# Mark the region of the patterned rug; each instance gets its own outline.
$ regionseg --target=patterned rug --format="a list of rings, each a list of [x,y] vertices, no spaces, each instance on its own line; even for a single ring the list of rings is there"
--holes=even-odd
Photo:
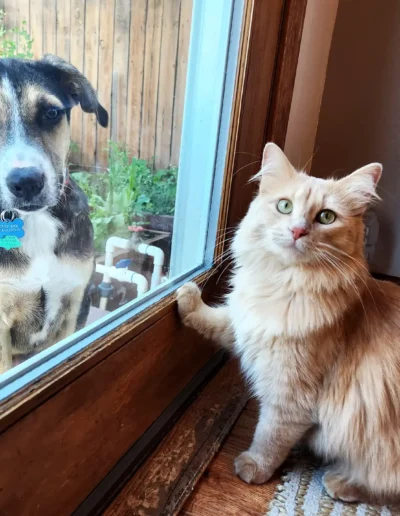
[[[287,470],[282,477],[282,484],[278,486],[267,516],[315,516],[319,515],[332,516],[400,516],[400,507],[381,507],[362,504],[351,504],[334,501],[328,496],[323,487],[322,482],[323,470],[315,459],[305,452],[296,451],[289,460]]]

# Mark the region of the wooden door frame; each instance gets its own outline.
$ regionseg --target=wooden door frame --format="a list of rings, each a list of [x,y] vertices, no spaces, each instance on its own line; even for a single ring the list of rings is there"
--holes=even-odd
[[[71,514],[136,445],[137,455],[130,459],[129,468],[152,449],[194,394],[220,366],[223,359],[212,346],[182,326],[176,313],[174,293],[97,341],[38,381],[11,396],[0,408],[0,454],[3,460],[0,475],[0,513]],[[257,170],[256,158],[261,156],[267,138],[283,146],[288,121],[307,0],[248,0],[245,4],[241,46],[231,124],[229,144],[219,222],[219,230],[235,225],[244,214],[254,193],[253,186],[247,181]],[[204,293],[207,301],[223,292],[223,283],[208,275]],[[223,245],[216,248],[216,259],[223,252]]]

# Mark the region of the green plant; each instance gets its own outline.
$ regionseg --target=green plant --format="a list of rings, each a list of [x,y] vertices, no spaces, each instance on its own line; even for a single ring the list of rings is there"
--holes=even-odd
[[[6,28],[5,21],[6,14],[4,10],[0,10],[0,58],[8,58],[13,57],[25,59],[32,59],[33,55],[32,48],[33,40],[30,36],[26,28],[26,21],[22,21],[22,27]]]
[[[72,154],[78,153],[80,149],[79,144],[73,140],[71,140],[70,143],[69,152]]]
[[[177,167],[155,170],[153,162],[131,157],[126,149],[113,142],[110,142],[109,153],[109,166],[107,172],[75,172],[71,174],[73,179],[78,183],[88,197],[95,238],[95,247],[98,252],[103,252],[106,239],[112,235],[128,238],[130,234],[128,226],[132,224],[139,225],[146,224],[143,220],[145,214],[168,215],[174,214],[177,174]]]

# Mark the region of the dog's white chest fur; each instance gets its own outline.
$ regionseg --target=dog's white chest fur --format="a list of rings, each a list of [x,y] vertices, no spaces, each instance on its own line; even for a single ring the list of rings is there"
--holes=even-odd
[[[44,324],[41,330],[30,335],[30,344],[35,345],[45,341],[51,327],[62,310],[63,300],[67,296],[75,296],[78,302],[90,278],[92,270],[92,261],[82,262],[67,256],[57,257],[54,252],[56,245],[60,223],[46,212],[39,212],[23,216],[25,236],[21,239],[22,245],[21,249],[29,259],[29,267],[20,272],[7,269],[0,272],[0,285],[11,286],[21,293],[31,293],[44,291],[46,296],[46,304]]]

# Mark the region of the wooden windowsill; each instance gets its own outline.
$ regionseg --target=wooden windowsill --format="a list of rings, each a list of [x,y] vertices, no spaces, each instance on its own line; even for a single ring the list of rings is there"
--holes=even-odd
[[[170,515],[175,514],[181,508],[217,451],[247,402],[248,395],[236,361],[230,360],[208,384],[142,467],[125,486],[103,514],[107,516],[120,516],[128,514],[159,514]]]

